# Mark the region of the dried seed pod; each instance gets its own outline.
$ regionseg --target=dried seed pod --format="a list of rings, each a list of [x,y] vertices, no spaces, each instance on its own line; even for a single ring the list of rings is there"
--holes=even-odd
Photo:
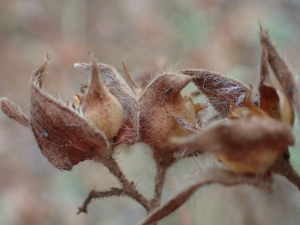
[[[192,80],[195,84],[207,97],[213,106],[219,113],[221,118],[225,118],[228,114],[231,105],[235,105],[239,107],[243,107],[244,106],[243,102],[248,89],[244,84],[233,79],[220,74],[216,72],[200,69],[192,69],[188,70],[184,70],[180,72],[190,76],[197,76]],[[255,100],[255,105],[259,105],[256,99]]]
[[[123,109],[124,117],[124,122],[118,134],[115,136],[114,141],[116,143],[133,144],[137,141],[139,132],[139,117],[138,119],[139,111],[139,107],[137,98],[121,75],[112,67],[108,65],[102,63],[98,63],[98,67],[100,71],[101,78],[109,89],[109,92],[116,97],[116,98],[120,103]],[[73,67],[80,69],[90,71],[91,67],[91,64],[85,63],[76,63]]]
[[[212,151],[219,160],[220,160],[234,172],[243,173],[258,173],[266,171],[270,168],[279,155],[281,155],[287,147],[294,144],[294,140],[291,127],[279,121],[270,118],[257,116],[251,116],[253,117],[236,120],[223,121],[218,123],[213,126],[209,127],[205,130],[189,136],[172,140],[179,145],[194,149],[194,151]]]
[[[56,168],[66,170],[71,170],[73,166],[82,161],[89,159],[94,159],[100,161],[110,155],[112,151],[108,151],[109,147],[108,141],[102,132],[101,132],[85,118],[74,110],[62,103],[54,99],[41,90],[41,81],[48,63],[48,58],[47,56],[42,65],[34,71],[31,81],[31,87],[30,98],[31,102],[30,111],[30,125],[40,149],[43,154]]]
[[[96,125],[99,130],[103,131],[108,140],[112,140],[116,136],[123,124],[123,110],[120,104],[117,99],[113,96],[103,84],[99,76],[99,71],[96,60],[92,55],[92,78],[87,92],[84,100],[82,104],[82,111],[85,116]]]
[[[182,128],[173,115],[179,116],[189,123],[195,126],[196,118],[196,113],[193,101],[187,96],[182,96],[181,91],[193,78],[188,76],[176,74],[162,74],[150,83],[139,100],[141,113],[140,114],[140,130],[141,140],[148,144],[153,148],[155,152],[154,156],[159,159],[164,158],[170,160],[174,151],[179,147],[175,144],[170,142],[169,138],[173,136],[178,136],[187,135],[189,132]]]

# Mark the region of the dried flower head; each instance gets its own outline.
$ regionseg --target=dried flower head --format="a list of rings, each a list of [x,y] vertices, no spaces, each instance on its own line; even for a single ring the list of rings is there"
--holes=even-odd
[[[154,223],[175,210],[187,200],[199,188],[208,184],[217,183],[229,186],[240,184],[248,184],[259,188],[268,193],[271,192],[272,173],[283,175],[300,188],[300,178],[291,165],[288,147],[294,144],[292,129],[294,118],[294,107],[300,116],[300,105],[298,91],[294,78],[283,60],[270,40],[268,33],[261,28],[260,37],[262,51],[259,86],[256,95],[252,85],[247,86],[242,83],[215,72],[199,69],[189,69],[181,71],[182,74],[165,73],[157,77],[146,87],[139,87],[124,64],[125,79],[111,66],[97,62],[95,57],[91,55],[91,63],[76,63],[74,67],[91,72],[91,82],[87,85],[82,85],[81,92],[74,96],[72,102],[56,100],[43,90],[44,77],[49,60],[48,53],[41,66],[34,71],[30,83],[30,117],[25,116],[15,105],[6,98],[1,99],[1,110],[12,119],[31,129],[42,153],[59,170],[71,170],[73,166],[84,160],[92,160],[102,163],[119,180],[119,187],[113,187],[105,191],[91,191],[78,212],[87,213],[87,208],[92,199],[113,196],[125,196],[133,199],[143,206],[149,215],[141,224]],[[114,149],[117,144],[131,145],[140,140],[152,147],[157,169],[154,185],[153,198],[147,198],[140,193],[136,187],[136,182],[129,181],[119,167],[115,159]],[[167,170],[173,163],[187,156],[204,153],[222,162],[229,170],[217,168],[210,170],[203,170],[198,180],[161,206],[161,198]],[[181,93],[182,89],[192,80],[198,88],[197,94],[203,94],[209,99],[209,104],[199,103],[194,104],[191,98]],[[269,64],[282,87],[273,85],[268,72]]]

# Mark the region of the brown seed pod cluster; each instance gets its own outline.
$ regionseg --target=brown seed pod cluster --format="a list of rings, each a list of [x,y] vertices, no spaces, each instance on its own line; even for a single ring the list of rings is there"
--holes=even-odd
[[[189,198],[199,188],[210,183],[218,183],[229,186],[240,184],[252,185],[270,193],[273,173],[283,175],[300,189],[300,179],[290,163],[288,149],[294,142],[292,128],[294,120],[294,108],[300,116],[300,103],[297,86],[292,74],[270,40],[267,32],[261,28],[260,39],[262,49],[260,73],[260,80],[257,91],[252,87],[218,73],[201,69],[186,69],[179,73],[165,72],[154,79],[146,86],[137,84],[124,64],[124,78],[111,66],[98,62],[91,53],[91,63],[76,63],[73,67],[91,72],[91,82],[81,87],[81,92],[74,96],[71,103],[59,101],[47,94],[42,88],[49,59],[48,53],[41,66],[33,72],[30,83],[30,117],[25,116],[15,105],[6,98],[1,98],[1,108],[6,115],[23,125],[31,129],[42,153],[59,170],[70,170],[81,161],[91,160],[103,163],[119,181],[121,187],[113,187],[107,191],[92,191],[78,212],[87,212],[87,208],[92,199],[123,195],[132,198],[143,206],[149,215],[141,224],[154,223],[175,210]],[[148,199],[139,192],[134,182],[129,181],[117,164],[114,153],[115,146],[122,144],[132,145],[140,140],[153,148],[153,157],[157,166],[153,197]],[[210,154],[223,163],[228,170],[218,169],[203,171],[201,179],[159,207],[167,170],[175,162],[185,157],[193,156],[204,152]],[[197,94],[206,96],[210,104],[199,102],[194,103],[190,96],[184,95],[180,92],[192,81],[198,88]],[[268,71],[268,64],[272,69],[278,84],[274,85]],[[215,111],[216,115],[210,115],[209,107]]]

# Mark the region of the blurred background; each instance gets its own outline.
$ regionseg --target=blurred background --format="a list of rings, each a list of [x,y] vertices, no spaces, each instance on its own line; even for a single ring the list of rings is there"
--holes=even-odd
[[[144,83],[152,77],[164,70],[178,71],[182,69],[199,68],[216,71],[242,81],[255,84],[258,80],[260,56],[260,47],[258,35],[260,21],[265,28],[270,28],[270,35],[296,75],[300,67],[300,0],[189,0],[151,0],[117,0],[113,1],[95,0],[67,0],[57,1],[35,0],[0,0],[0,95],[5,96],[17,104],[25,114],[29,115],[29,81],[32,71],[40,65],[46,53],[50,53],[51,63],[48,67],[45,88],[48,92],[57,98],[71,100],[79,90],[82,83],[87,83],[89,77],[87,73],[74,69],[73,64],[79,61],[89,62],[88,52],[93,52],[99,61],[111,65],[123,74],[121,61],[125,64],[138,83]],[[76,215],[77,210],[91,189],[106,190],[119,185],[103,166],[89,162],[81,163],[70,172],[61,172],[52,166],[41,154],[30,130],[9,119],[0,111],[0,224],[35,225],[76,224],[133,224],[146,215],[142,207],[128,198],[112,198],[93,201],[89,208],[89,215]],[[150,198],[153,192],[153,181],[155,173],[155,165],[151,157],[151,150],[145,144],[137,144],[130,149],[121,147],[118,161],[130,180],[138,182],[139,190]],[[189,171],[198,166],[196,159],[185,159],[170,169],[163,195],[163,201],[182,185],[182,181]],[[195,224],[198,202],[194,199],[187,203],[186,210],[177,212],[165,219],[161,224]],[[299,169],[300,150],[299,141],[291,151],[295,168]],[[191,84],[185,91],[188,93],[196,89]],[[295,134],[299,137],[299,127],[295,126]],[[207,218],[216,221],[214,213]]]

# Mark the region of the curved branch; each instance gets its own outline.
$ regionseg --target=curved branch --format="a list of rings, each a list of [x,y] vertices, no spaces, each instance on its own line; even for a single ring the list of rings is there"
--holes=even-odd
[[[155,210],[146,217],[142,222],[138,223],[138,225],[145,225],[153,223],[158,221],[170,214],[178,208],[184,203],[200,188],[207,185],[214,184],[221,184],[225,186],[231,186],[235,185],[244,184],[252,185],[261,189],[267,193],[271,193],[271,179],[266,179],[266,177],[262,176],[255,177],[255,175],[251,176],[242,175],[238,174],[228,171],[217,169],[212,169],[202,173],[199,181],[189,186],[162,205]]]

